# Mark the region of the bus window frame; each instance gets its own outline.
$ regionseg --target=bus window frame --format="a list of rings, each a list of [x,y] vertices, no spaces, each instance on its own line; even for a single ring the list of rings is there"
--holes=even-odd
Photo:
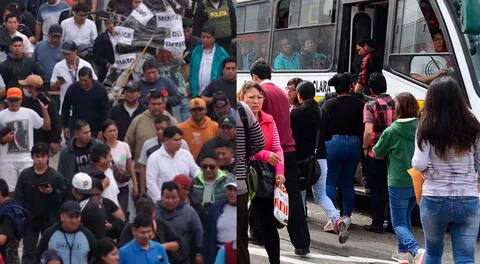
[[[275,23],[271,23],[270,47],[269,54],[268,63],[272,65],[274,58],[273,57],[274,53],[273,49],[275,46],[274,41],[275,35],[277,31],[282,31],[295,30],[297,31],[315,27],[330,26],[334,25],[332,38],[333,44],[333,48],[331,51],[332,56],[332,60],[328,68],[322,69],[309,69],[287,70],[278,70],[273,68],[273,64],[272,67],[272,72],[283,73],[297,73],[326,72],[331,72],[335,68],[336,56],[336,52],[337,48],[336,45],[337,41],[336,40],[338,28],[339,27],[338,22],[340,9],[341,0],[336,0],[335,12],[334,17],[335,15],[335,23],[327,23],[317,24],[305,26],[299,26],[300,22],[300,15],[298,18],[297,26],[293,27],[281,28],[277,29]],[[279,4],[280,0],[274,0],[274,11],[272,15],[273,19],[271,20],[276,20],[277,11]],[[301,7],[298,10],[299,14],[301,11]],[[292,0],[290,1],[296,1]]]
[[[415,79],[409,75],[400,72],[392,68],[390,62],[391,57],[400,56],[412,56],[413,59],[414,55],[419,56],[428,55],[429,53],[420,54],[420,53],[394,53],[393,50],[395,40],[395,31],[397,27],[398,23],[397,16],[399,10],[397,9],[399,1],[407,1],[405,0],[395,0],[393,4],[393,14],[394,20],[390,19],[389,21],[393,21],[393,25],[390,27],[390,31],[389,31],[387,27],[387,36],[389,32],[390,33],[389,46],[387,53],[387,60],[386,62],[388,67],[384,68],[384,69],[394,74],[411,82],[413,82],[426,89],[428,89],[428,85]],[[468,98],[463,78],[459,69],[459,66],[456,58],[456,54],[453,48],[451,40],[449,35],[450,33],[447,29],[444,18],[439,9],[436,1],[432,0],[424,0],[429,2],[436,17],[443,34],[444,39],[448,52],[436,53],[434,54],[442,56],[449,55],[452,59],[452,66],[456,75],[463,94],[464,94],[468,104],[469,104]],[[401,21],[403,24],[403,15]]]

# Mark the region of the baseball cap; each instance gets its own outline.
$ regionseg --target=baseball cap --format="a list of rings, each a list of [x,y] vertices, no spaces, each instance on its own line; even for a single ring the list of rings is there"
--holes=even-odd
[[[225,189],[229,187],[232,187],[237,188],[237,184],[235,180],[233,181],[227,182],[224,186]]]
[[[226,106],[230,101],[225,93],[221,91],[220,91],[216,93],[215,93],[212,98],[212,103],[214,107],[216,107],[220,108]]]
[[[81,172],[75,174],[72,180],[72,185],[80,194],[91,195],[93,194],[93,182],[92,177],[85,173]]]
[[[191,181],[189,177],[189,176],[182,174],[178,174],[180,175],[175,176],[173,180],[173,182],[174,182],[178,185],[179,189],[183,189],[188,188],[189,190],[191,185]]]
[[[63,31],[62,27],[58,24],[55,24],[51,25],[49,29],[48,34],[52,36],[62,36],[63,32]]]
[[[79,204],[75,201],[67,201],[62,204],[60,209],[60,213],[75,214],[79,214],[81,213],[81,209]]]
[[[218,121],[220,127],[224,126],[235,127],[236,125],[234,118],[231,116],[230,116],[226,115],[228,116],[223,116],[219,119],[219,123]]]
[[[206,107],[206,103],[204,99],[200,98],[195,98],[191,100],[190,100],[189,104],[189,108],[190,110],[193,109],[201,108],[205,109]]]
[[[7,90],[7,99],[21,99],[23,98],[23,94],[21,89],[17,87],[12,87]]]
[[[140,91],[140,89],[137,83],[132,81],[130,82],[128,82],[124,89],[125,92],[135,92]]]
[[[38,75],[37,75],[31,74],[33,75],[29,75],[26,79],[18,81],[20,85],[25,86],[41,87],[43,85],[43,81],[41,77]]]
[[[64,42],[62,45],[62,53],[64,53],[68,54],[72,53],[72,52],[77,50],[77,45],[72,41],[71,40]]]

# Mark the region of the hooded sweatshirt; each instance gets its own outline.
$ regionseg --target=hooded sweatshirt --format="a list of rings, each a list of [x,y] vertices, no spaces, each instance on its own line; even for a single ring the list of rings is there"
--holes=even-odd
[[[188,259],[194,260],[193,259],[195,255],[201,253],[201,249],[203,236],[203,228],[199,217],[195,210],[189,205],[181,204],[173,211],[165,209],[160,201],[156,206],[156,219],[160,219],[166,222],[180,239],[180,249]]]
[[[413,187],[411,178],[407,172],[408,169],[412,168],[412,164],[411,161],[414,153],[415,145],[415,140],[416,130],[418,122],[418,118],[408,118],[404,119],[399,119],[393,122],[391,126],[384,130],[379,140],[372,149],[376,157],[388,157],[388,187]]]

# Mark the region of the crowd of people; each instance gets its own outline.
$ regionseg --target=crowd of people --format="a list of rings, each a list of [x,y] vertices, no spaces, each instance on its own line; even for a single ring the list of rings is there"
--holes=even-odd
[[[0,2],[1,25],[0,33],[0,97],[5,101],[0,112],[0,263],[46,263],[92,264],[109,263],[236,263],[236,224],[237,184],[234,176],[236,128],[235,117],[236,62],[231,43],[236,33],[235,5],[229,0],[187,1],[189,5],[175,5],[177,1],[164,1],[181,15],[186,49],[180,59],[181,67],[166,67],[164,58],[173,56],[166,49],[149,47],[144,59],[138,61],[142,75],[140,80],[130,79],[122,89],[120,101],[108,94],[106,75],[115,65],[115,57],[122,52],[118,48],[115,27],[135,10],[144,6],[152,8],[152,1],[131,0],[91,1],[35,0],[31,1],[9,0]],[[52,164],[53,156],[59,165]]]

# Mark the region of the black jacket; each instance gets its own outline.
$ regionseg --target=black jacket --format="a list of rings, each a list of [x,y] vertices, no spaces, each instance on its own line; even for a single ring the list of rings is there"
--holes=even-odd
[[[327,155],[326,150],[325,142],[332,138],[328,113],[322,108],[318,107],[318,104],[313,100],[307,100],[307,101],[295,108],[291,112],[291,124],[292,132],[296,145],[296,154],[297,160],[303,160],[314,154],[315,146],[315,140],[317,128],[319,129],[319,138],[316,155],[317,159],[325,159]]]
[[[19,87],[18,80],[24,80],[28,75],[35,74],[41,76],[44,80],[44,71],[42,67],[33,60],[25,55],[21,58],[17,59],[10,56],[2,63],[0,65],[0,74],[2,77],[7,88],[17,86],[15,87]]]
[[[51,97],[45,94],[50,100],[48,107],[48,112],[50,117],[51,123],[51,127],[52,127],[51,131],[47,131],[42,128],[38,129],[34,129],[34,143],[43,142],[48,144],[51,143],[61,143],[61,138],[62,126],[60,117],[57,105]],[[43,118],[42,110],[39,101],[30,97],[24,97],[22,102],[22,106],[33,110],[41,117]]]
[[[120,103],[111,108],[111,109],[108,115],[108,118],[113,120],[117,123],[118,129],[118,139],[122,141],[124,140],[127,131],[130,124],[134,118],[142,113],[146,110],[147,110],[147,107],[140,103],[139,104],[137,108],[133,113],[131,117],[130,116],[130,115],[127,111],[124,105],[124,103]]]
[[[113,46],[107,31],[102,33],[95,39],[93,47],[93,58],[94,62],[97,66],[97,70],[98,78],[99,82],[103,82],[107,73],[108,69],[107,68],[107,64],[109,63],[113,65],[115,61],[114,54]]]
[[[34,225],[38,228],[43,229],[53,224],[58,220],[60,207],[66,193],[66,187],[63,177],[57,171],[52,168],[48,168],[44,174],[40,175],[35,175],[33,167],[29,167],[22,171],[17,182],[14,194],[14,199],[20,203],[23,207],[29,211],[28,220],[30,226]],[[49,183],[53,189],[52,193],[48,195],[44,194],[39,191],[39,184]]]
[[[77,120],[82,119],[88,122],[93,133],[100,131],[103,123],[106,119],[110,105],[109,99],[104,86],[96,80],[93,80],[93,87],[88,91],[83,90],[80,86],[79,82],[76,82],[70,85],[66,93],[62,107],[62,119],[65,127],[70,127],[70,110],[73,109],[72,113],[73,123]]]

